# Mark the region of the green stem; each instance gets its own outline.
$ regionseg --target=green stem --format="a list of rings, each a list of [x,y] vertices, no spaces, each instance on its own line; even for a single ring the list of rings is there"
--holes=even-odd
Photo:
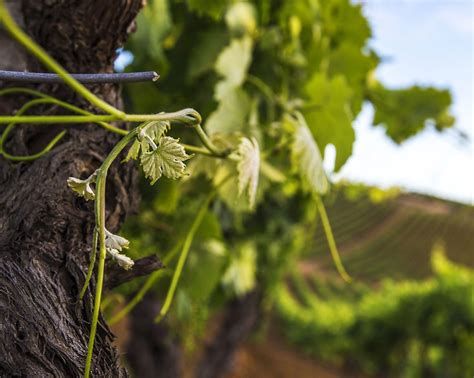
[[[275,104],[279,104],[278,98],[269,85],[268,85],[258,77],[251,75],[247,75],[247,81],[253,85],[265,96],[268,106],[269,111],[268,118],[271,123],[275,118]]]
[[[84,376],[84,378],[88,378],[90,374],[95,337],[98,323],[103,286],[106,253],[105,240],[105,204],[106,182],[107,172],[110,166],[120,153],[137,135],[142,127],[138,127],[129,132],[126,136],[117,143],[105,160],[97,172],[96,187],[96,193],[95,208],[96,218],[98,222],[97,226],[99,235],[98,239],[99,243],[99,257],[95,298],[91,326]]]
[[[20,123],[31,124],[46,124],[69,123],[89,123],[107,121],[114,121],[118,120],[115,116],[111,115],[95,115],[87,116],[65,115],[60,115],[58,116],[0,116],[0,124],[5,123],[11,123],[16,124]]]
[[[0,0],[0,20],[4,25],[7,31],[31,53],[35,56],[47,67],[56,73],[63,79],[65,83],[91,103],[107,113],[115,116],[119,119],[124,119],[125,113],[117,109],[93,94],[84,86],[68,74],[64,68],[52,58],[48,55],[46,51],[29,37],[15,22],[7,10],[3,0]]]
[[[217,158],[224,158],[224,156],[218,155],[213,154],[212,152],[205,148],[191,145],[182,143],[180,143],[188,152],[197,154],[204,155]]]
[[[90,112],[68,103],[60,100],[54,97],[35,90],[30,89],[26,88],[8,88],[0,91],[0,96],[11,94],[26,94],[36,96],[42,99],[49,100],[46,102],[57,105],[74,112],[80,114],[94,116],[94,114]],[[110,124],[105,122],[97,122],[97,124],[110,131],[120,135],[127,135],[129,131],[121,129]],[[19,111],[16,115],[20,115]]]
[[[264,94],[268,101],[272,103],[276,103],[277,101],[277,97],[269,85],[268,85],[262,80],[258,77],[253,75],[248,74],[246,79],[248,82],[252,84]]]
[[[50,96],[45,96],[51,103],[72,111],[76,113],[90,116],[94,116],[94,114],[88,111],[82,109],[78,107],[62,101]],[[105,122],[95,122],[100,126],[107,130],[123,136],[127,135],[129,131],[121,129]]]
[[[332,231],[328,217],[323,203],[320,197],[316,196],[315,198],[318,210],[322,223],[323,227],[328,243],[331,255],[337,270],[341,277],[347,282],[351,282],[352,280],[345,269],[342,263],[336,244]]]
[[[114,115],[94,115],[80,116],[70,115],[48,116],[0,116],[0,124],[9,123],[30,123],[43,124],[66,123],[92,123],[112,121],[138,122],[155,121],[167,121],[188,124],[193,124],[199,120],[190,118],[185,115],[191,112],[198,113],[192,109],[185,109],[180,111],[168,113],[163,112],[156,114],[125,114],[124,117],[118,117]]]
[[[124,318],[143,298],[148,291],[152,288],[157,279],[164,275],[165,272],[163,270],[159,270],[152,273],[147,279],[136,295],[131,299],[127,305],[112,317],[108,322],[109,325],[112,325]]]
[[[35,96],[43,98],[49,97],[51,97],[47,95],[42,93],[42,92],[27,88],[19,87],[9,87],[11,88],[7,88],[0,90],[0,96],[2,96],[10,94],[26,94]]]
[[[16,115],[12,118],[19,117],[27,111],[34,106],[44,104],[50,103],[49,99],[45,98],[38,98],[40,99],[35,99],[31,100],[23,105],[16,113]],[[16,123],[12,122],[13,123],[9,123],[0,137],[0,152],[3,148],[3,145],[5,142],[10,132]]]
[[[200,208],[198,213],[191,226],[185,238],[178,262],[173,275],[172,280],[163,305],[158,315],[155,319],[156,323],[160,322],[167,313],[171,305],[177,286],[180,277],[196,232],[202,221],[210,203],[215,194],[215,190],[208,195],[208,196],[203,203]]]
[[[214,156],[221,157],[226,157],[229,153],[229,151],[224,151],[217,148],[209,138],[205,132],[202,128],[200,124],[197,124],[194,128],[203,144]]]
[[[80,293],[79,298],[81,300],[82,300],[89,285],[94,269],[96,258],[97,253],[98,235],[97,229],[95,226],[93,236],[92,250],[91,251],[90,262],[87,273],[85,281]]]
[[[153,286],[156,281],[165,274],[168,272],[164,270],[158,270],[149,275],[144,284],[136,294],[129,302],[126,306],[114,315],[108,322],[109,325],[112,325],[119,321],[123,318],[142,300],[145,295]],[[163,259],[163,263],[166,267],[169,264],[179,251],[181,244],[179,241],[175,246]]]
[[[0,137],[0,154],[4,156],[7,159],[13,161],[29,161],[37,159],[49,152],[59,141],[65,134],[64,130],[56,136],[43,150],[36,154],[25,156],[15,156],[10,154],[5,151],[3,146],[6,141],[9,134],[16,123],[10,123],[3,132]],[[92,115],[92,114],[82,109],[47,95],[43,95],[41,92],[25,90],[24,93],[36,95],[41,98],[31,100],[22,106],[18,111],[14,117],[19,117],[32,107],[43,104],[54,104],[78,113]],[[110,131],[123,135],[128,133],[128,131],[120,129],[104,122],[98,122],[99,125]],[[20,91],[16,90],[10,93],[17,93]]]
[[[62,138],[66,133],[66,132],[67,131],[63,130],[51,140],[45,148],[41,151],[35,154],[30,155],[26,156],[19,156],[11,155],[3,150],[1,152],[0,150],[0,155],[3,155],[4,158],[13,161],[21,162],[22,161],[29,161],[37,159],[41,157],[50,151]]]
[[[0,136],[0,155],[2,155],[7,159],[14,161],[27,161],[34,160],[42,156],[51,150],[59,141],[65,134],[65,131],[60,132],[44,149],[36,154],[25,156],[15,156],[8,153],[4,150],[4,145],[10,132],[13,128],[15,124],[11,122],[5,129],[3,133]],[[50,103],[50,100],[46,98],[40,98],[29,101],[25,104],[18,110],[17,115],[23,114],[32,107],[38,105],[43,104]]]

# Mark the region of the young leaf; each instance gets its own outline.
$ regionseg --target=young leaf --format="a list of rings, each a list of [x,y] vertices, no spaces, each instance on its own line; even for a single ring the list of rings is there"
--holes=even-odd
[[[135,140],[129,150],[126,157],[123,161],[124,163],[129,161],[131,159],[135,160],[138,158],[140,150],[141,142],[137,140]]]
[[[92,176],[84,180],[79,179],[74,177],[69,177],[67,180],[67,184],[75,193],[77,195],[84,198],[86,201],[95,199],[95,193],[89,184],[94,181],[95,177],[93,174]]]
[[[151,121],[146,124],[143,128],[143,132],[149,136],[153,140],[157,141],[170,129],[170,125],[169,121]],[[149,146],[146,140],[141,140],[141,141],[137,138],[133,143],[129,150],[127,155],[123,162],[128,162],[130,159],[137,160],[141,152],[142,154],[149,151]]]
[[[129,257],[123,254],[120,254],[118,250],[111,248],[107,248],[107,251],[112,258],[115,259],[119,266],[126,270],[130,270],[133,266],[134,265],[134,261]]]
[[[183,161],[188,160],[191,156],[187,155],[184,148],[179,144],[179,140],[169,137],[162,137],[159,142],[157,149],[149,152],[143,153],[141,157],[141,164],[146,177],[150,179],[152,185],[163,175],[171,179],[177,179],[183,176],[186,167]]]
[[[118,235],[116,235],[110,232],[106,229],[105,230],[106,237],[105,241],[105,244],[106,248],[118,250],[116,251],[122,251],[122,247],[123,248],[127,249],[129,246],[129,241],[126,239]]]
[[[242,138],[235,155],[238,160],[237,168],[238,174],[238,192],[240,197],[245,191],[248,197],[250,207],[254,207],[258,183],[260,166],[260,151],[258,143],[255,138],[249,139],[244,137]]]
[[[306,123],[304,118],[300,113],[296,113],[296,129],[294,133],[293,142],[291,146],[291,157],[293,165],[299,173],[305,186],[311,191],[317,194],[325,194],[329,188],[329,183],[323,168],[321,155],[318,147]]]
[[[165,135],[166,133],[170,128],[170,122],[168,121],[150,121],[144,128],[144,129],[148,136],[150,136],[153,140],[157,140],[158,141],[161,137]]]

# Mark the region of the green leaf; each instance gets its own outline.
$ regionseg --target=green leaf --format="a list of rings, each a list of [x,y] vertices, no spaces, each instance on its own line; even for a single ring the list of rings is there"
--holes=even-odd
[[[256,282],[256,273],[257,263],[256,259],[257,255],[255,247],[252,243],[245,243],[239,247],[234,255],[232,256],[231,261],[222,278],[222,281],[225,286],[237,295],[241,296],[252,290]]]
[[[156,150],[148,152],[142,154],[141,159],[141,163],[146,177],[150,179],[152,185],[163,175],[171,179],[176,179],[180,178],[184,175],[186,166],[183,161],[188,160],[191,156],[187,155],[184,148],[179,144],[179,140],[169,137],[162,137]]]
[[[119,251],[115,249],[111,248],[107,248],[107,253],[117,262],[119,266],[126,270],[128,270],[132,269],[134,265],[134,261],[131,258],[124,254],[119,253]]]
[[[351,99],[352,111],[356,114],[360,112],[364,99],[367,82],[367,78],[370,72],[377,66],[379,59],[374,53],[370,52],[368,54],[362,49],[352,44],[346,42],[338,46],[337,49],[331,51],[329,58],[329,64],[328,75],[332,77],[342,73],[353,91],[353,95]]]
[[[230,45],[223,50],[217,59],[215,66],[215,71],[224,78],[223,82],[219,83],[216,89],[215,94],[216,99],[221,100],[225,97],[226,93],[234,87],[239,87],[244,82],[246,74],[252,58],[252,41],[250,37],[245,37],[240,39],[233,39]]]
[[[169,121],[152,121],[143,126],[143,131],[155,141],[158,142],[161,137],[170,129],[170,125]],[[133,143],[128,152],[126,158],[122,161],[127,163],[130,159],[137,160],[141,153],[149,152],[149,147],[148,143],[144,140],[140,141],[137,137]]]
[[[125,238],[114,234],[105,229],[105,236],[106,234],[105,244],[106,248],[111,249],[117,250],[118,251],[122,251],[122,248],[128,249],[129,247],[130,241]]]
[[[246,2],[237,2],[230,7],[226,13],[225,18],[228,27],[230,31],[234,34],[238,36],[246,35],[253,35],[255,32],[257,27],[256,10],[253,4]]]
[[[191,250],[184,268],[180,282],[180,288],[186,291],[194,303],[201,304],[206,302],[213,291],[218,285],[223,272],[224,267],[227,257],[226,245],[219,240],[210,238],[198,244]]]
[[[237,166],[238,178],[238,193],[241,197],[245,191],[251,209],[255,204],[256,195],[258,184],[260,165],[260,151],[258,143],[255,138],[249,139],[244,137],[241,140],[236,153],[232,155],[238,160]]]
[[[206,30],[198,34],[195,42],[192,47],[187,72],[187,76],[190,81],[195,79],[214,68],[217,58],[228,42],[229,38],[227,34],[222,32],[222,30],[215,28],[210,30]]]
[[[156,194],[153,199],[153,210],[158,213],[169,214],[173,214],[174,211],[176,211],[180,198],[180,185],[176,181],[170,180],[165,178],[160,180],[157,184]]]
[[[69,177],[67,180],[68,187],[72,189],[75,193],[77,195],[84,198],[86,201],[95,199],[95,193],[91,186],[92,183],[95,183],[97,171],[90,176],[84,180],[73,177]]]
[[[227,0],[215,0],[211,1],[207,0],[187,0],[188,7],[193,11],[199,14],[203,14],[211,17],[217,20],[221,18],[227,6],[228,2]]]
[[[361,4],[354,4],[350,1],[321,1],[321,16],[324,26],[324,32],[330,38],[333,43],[337,44],[343,41],[350,43],[361,48],[366,44],[366,42],[371,35],[371,31],[369,23],[363,13]]]
[[[264,176],[271,181],[277,183],[281,183],[285,182],[287,178],[285,174],[280,170],[268,162],[264,160],[261,160],[260,165],[260,169],[263,176]]]
[[[299,113],[296,113],[296,129],[294,133],[293,141],[291,147],[291,156],[293,166],[300,175],[306,189],[320,195],[327,193],[329,189],[329,182],[323,168],[322,158],[318,147],[309,129],[303,116]]]
[[[127,162],[131,159],[135,160],[138,158],[140,150],[141,144],[141,142],[137,140],[135,140],[129,150],[126,157],[123,161],[123,162]]]
[[[439,131],[451,127],[454,123],[454,118],[449,112],[449,107],[452,101],[451,96],[448,90],[441,90],[430,87],[413,86],[405,89],[390,90],[380,85],[376,85],[372,90],[370,94],[370,98],[374,106],[375,110],[373,125],[383,125],[388,136],[397,143],[401,142],[423,130],[428,123],[432,122]]]
[[[237,86],[242,84],[251,61],[252,47],[252,40],[248,36],[240,39],[233,39],[230,44],[230,45],[225,48],[218,57],[215,66],[216,72]]]
[[[251,102],[248,96],[244,90],[240,88],[233,88],[227,92],[225,96],[221,100],[217,109],[209,116],[205,126],[208,134],[223,133],[227,134],[235,132],[244,132],[248,125],[246,121],[251,107]]]
[[[163,43],[169,34],[173,26],[168,1],[166,0],[154,0],[138,14],[137,22],[140,26],[135,33],[132,34],[131,39],[131,43],[136,46],[144,47],[147,46],[143,54],[138,54],[137,59],[143,63],[150,58],[161,63],[166,61],[163,47]]]
[[[144,128],[145,131],[153,140],[158,141],[161,137],[165,135],[166,133],[170,128],[170,122],[168,121],[150,121]]]
[[[323,151],[328,144],[333,144],[336,149],[336,156],[335,171],[339,170],[347,160],[352,152],[352,148],[355,138],[355,134],[351,124],[352,118],[350,110],[351,90],[343,76],[338,75],[329,80],[324,74],[316,73],[311,79],[305,87],[311,103],[315,109],[310,111],[305,112],[305,117],[311,131],[321,151]]]

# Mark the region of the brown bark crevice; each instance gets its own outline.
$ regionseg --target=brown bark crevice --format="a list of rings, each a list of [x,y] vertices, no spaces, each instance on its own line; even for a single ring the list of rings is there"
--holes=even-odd
[[[90,243],[94,225],[93,204],[73,195],[65,183],[69,176],[84,177],[94,171],[119,138],[94,125],[80,125],[67,128],[68,133],[58,146],[45,156],[32,162],[13,164],[0,157],[0,376],[78,377],[83,375],[92,309],[92,290],[89,290],[84,301],[77,304],[77,295],[84,281],[90,254]],[[135,17],[142,5],[142,0],[67,1],[63,0],[24,0],[18,8],[18,2],[8,2],[9,8],[14,4],[23,17],[26,31],[70,72],[111,72],[116,49],[122,44],[133,27]],[[126,216],[136,210],[138,202],[137,175],[131,164],[121,165],[117,162],[110,170],[107,192],[107,227],[116,232]],[[92,376],[120,377],[128,374],[119,364],[116,350],[111,344],[112,335],[102,318],[97,333],[93,362]],[[17,125],[7,145],[8,151],[14,154],[25,154],[35,152],[60,130],[62,126],[34,125]],[[15,69],[43,70],[38,63],[2,33],[0,42],[9,41],[5,58],[0,55],[0,66]],[[88,110],[94,110],[64,85],[44,85],[35,87]],[[90,87],[95,93],[115,106],[121,106],[119,87],[114,85],[96,85]],[[1,98],[0,103],[1,114],[12,114],[26,98],[15,97]],[[39,114],[57,114],[58,110],[54,107],[38,108]],[[7,57],[23,56],[25,60],[12,60]]]

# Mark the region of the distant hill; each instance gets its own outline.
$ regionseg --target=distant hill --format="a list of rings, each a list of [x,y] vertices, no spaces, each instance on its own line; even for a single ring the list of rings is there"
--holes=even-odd
[[[335,190],[324,201],[340,253],[345,267],[354,278],[370,281],[375,281],[387,277],[398,279],[427,277],[430,273],[430,258],[432,249],[435,243],[442,243],[450,260],[468,266],[474,267],[474,207],[419,194],[402,193],[395,190],[385,191],[375,188],[369,188],[358,185],[343,185]],[[300,268],[304,272],[316,271],[329,273],[335,271],[322,227],[318,227],[311,258],[301,264]]]

